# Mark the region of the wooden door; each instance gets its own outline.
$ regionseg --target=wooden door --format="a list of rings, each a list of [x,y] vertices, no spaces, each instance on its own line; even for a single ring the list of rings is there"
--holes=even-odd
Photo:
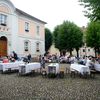
[[[4,39],[0,38],[0,56],[7,56],[7,39]]]

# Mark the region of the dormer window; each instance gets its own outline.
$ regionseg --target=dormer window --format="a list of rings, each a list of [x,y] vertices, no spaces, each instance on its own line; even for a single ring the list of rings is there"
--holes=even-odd
[[[29,23],[27,22],[25,22],[25,31],[28,32],[29,32]]]
[[[0,25],[5,26],[7,25],[7,16],[3,14],[0,14]]]

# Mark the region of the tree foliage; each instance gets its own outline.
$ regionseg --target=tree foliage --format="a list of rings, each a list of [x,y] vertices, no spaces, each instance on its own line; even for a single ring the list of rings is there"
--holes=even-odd
[[[100,52],[99,47],[100,49],[100,22],[93,22],[89,23],[87,28],[86,35],[86,40],[87,46],[94,48],[96,51],[97,49],[99,53]]]
[[[55,48],[57,48],[61,51],[59,44],[59,38],[58,37],[59,33],[60,25],[57,25],[54,30],[53,35],[53,39],[55,46]]]
[[[45,50],[47,53],[52,44],[53,38],[51,31],[47,28],[45,28]]]
[[[79,27],[73,23],[68,21],[64,21],[63,24],[57,26],[54,31],[53,33],[55,46],[56,47],[61,51],[62,50],[68,50],[66,51],[70,52],[71,55],[72,51],[72,50],[77,48],[78,50],[82,45],[83,41],[82,40],[83,35]]]
[[[99,20],[100,22],[100,0],[79,0],[80,3],[81,1],[81,5],[82,5],[86,8],[87,8],[85,12],[84,10],[85,13],[85,17],[86,15],[89,19],[90,17],[90,20],[95,21]]]

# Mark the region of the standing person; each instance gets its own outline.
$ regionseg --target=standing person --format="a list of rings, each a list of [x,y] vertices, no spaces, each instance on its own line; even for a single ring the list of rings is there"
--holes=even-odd
[[[41,63],[42,56],[40,54],[39,57],[39,62]]]
[[[13,58],[16,60],[18,60],[18,57],[17,52],[16,54],[13,50]]]
[[[42,70],[42,65],[41,63],[42,59],[41,61],[42,57],[40,54],[38,59],[41,66],[40,71],[41,74]]]
[[[31,60],[31,54],[28,54],[27,59],[28,57],[28,62],[32,61]]]
[[[41,62],[41,67],[44,68],[45,68],[45,61],[44,57],[42,57]]]
[[[93,58],[89,57],[87,60],[86,65],[87,66],[91,69],[94,69],[94,63]]]

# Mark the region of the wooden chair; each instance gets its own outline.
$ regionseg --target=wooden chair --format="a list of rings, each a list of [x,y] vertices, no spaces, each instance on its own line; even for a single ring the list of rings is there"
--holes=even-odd
[[[41,72],[42,76],[42,77],[46,77],[47,75],[47,73],[45,69],[42,69],[42,74]]]
[[[62,69],[59,74],[60,79],[61,78],[64,78],[64,71]]]
[[[64,70],[65,68],[64,67],[60,67],[59,77],[62,78],[64,78]]]
[[[75,78],[75,70],[73,68],[70,72],[70,76]]]
[[[90,72],[90,76],[91,78],[95,78],[96,71],[93,69],[91,69]]]
[[[70,69],[68,68],[66,68],[66,74],[69,74],[70,73]]]

